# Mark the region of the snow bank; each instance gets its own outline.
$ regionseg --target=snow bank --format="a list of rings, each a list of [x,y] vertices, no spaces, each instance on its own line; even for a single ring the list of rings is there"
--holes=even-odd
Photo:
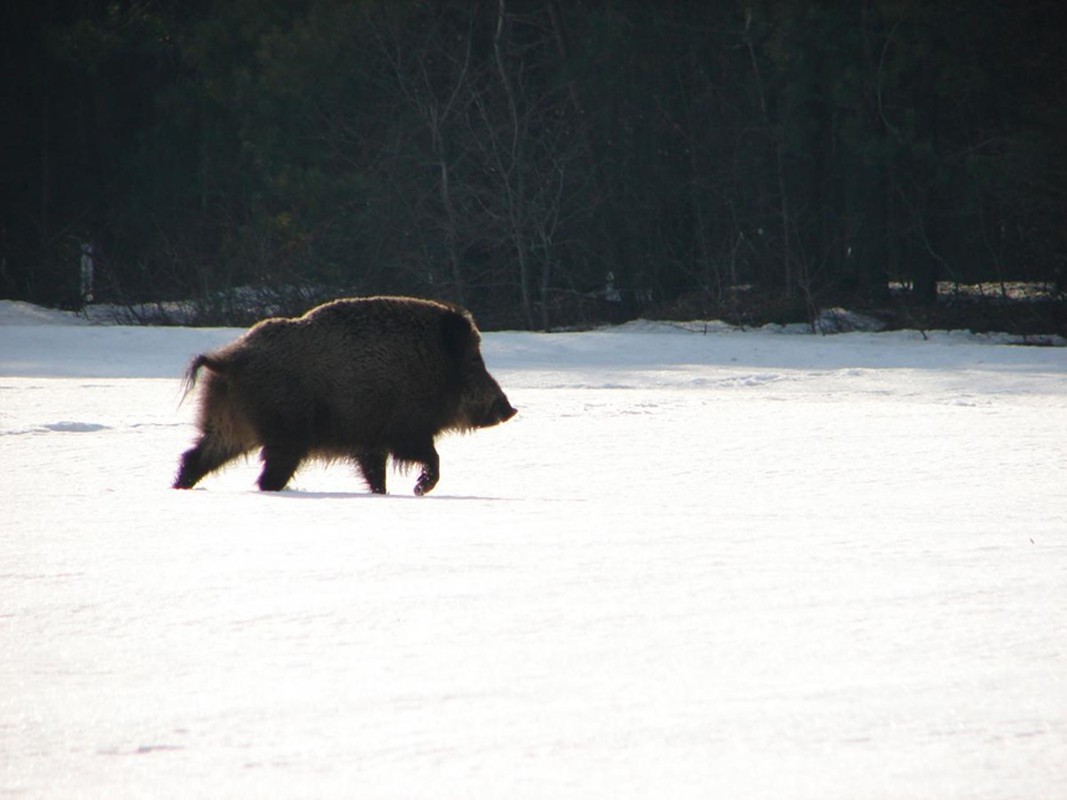
[[[81,325],[88,324],[88,320],[82,318],[71,312],[49,309],[20,301],[0,300],[0,326],[15,325]]]

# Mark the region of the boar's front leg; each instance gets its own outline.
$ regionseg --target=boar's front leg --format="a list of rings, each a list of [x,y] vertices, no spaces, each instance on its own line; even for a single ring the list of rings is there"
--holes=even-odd
[[[386,494],[386,473],[387,453],[383,451],[357,453],[354,457],[371,493]]]
[[[422,441],[416,441],[395,450],[393,454],[400,461],[422,465],[422,470],[414,488],[414,493],[419,496],[429,493],[437,484],[440,476],[439,469],[440,462],[438,454],[434,446],[432,437]]]
[[[423,461],[423,469],[417,481],[414,489],[414,493],[419,496],[425,495],[435,487],[439,480],[440,475],[439,470],[439,457],[435,450],[432,452],[432,459],[429,458]]]

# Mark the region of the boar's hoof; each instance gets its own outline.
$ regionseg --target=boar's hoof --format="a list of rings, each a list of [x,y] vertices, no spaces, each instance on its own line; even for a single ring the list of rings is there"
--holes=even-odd
[[[439,475],[437,471],[428,468],[423,470],[418,479],[414,489],[415,495],[422,496],[430,492],[436,485],[439,479]]]

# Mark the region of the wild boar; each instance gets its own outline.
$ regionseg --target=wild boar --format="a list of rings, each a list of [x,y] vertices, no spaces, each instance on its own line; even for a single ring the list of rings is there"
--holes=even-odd
[[[316,307],[297,319],[277,318],[260,321],[231,344],[193,359],[186,376],[187,392],[195,386],[201,368],[207,370],[200,393],[196,424],[201,434],[195,445],[183,454],[173,488],[187,489],[231,460],[260,447],[263,466],[257,482],[262,491],[282,490],[305,458],[348,459],[357,465],[371,492],[385,494],[387,459],[402,467],[421,466],[413,492],[424,496],[438,483],[440,472],[435,440],[441,432],[471,430],[500,424],[518,413],[485,367],[480,351],[480,334],[469,312],[457,306],[441,302],[404,297],[342,298]]]

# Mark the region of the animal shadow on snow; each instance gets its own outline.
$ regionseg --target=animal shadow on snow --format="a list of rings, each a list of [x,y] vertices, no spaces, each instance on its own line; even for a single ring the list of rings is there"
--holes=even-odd
[[[289,488],[264,496],[268,498],[284,500],[333,500],[337,499],[356,500],[364,500],[376,502],[396,501],[411,502],[477,501],[484,502],[508,502],[512,498],[471,495],[457,495],[437,494],[430,496],[422,496],[399,494],[389,494],[383,495],[365,491],[342,492],[338,491],[317,491]]]

